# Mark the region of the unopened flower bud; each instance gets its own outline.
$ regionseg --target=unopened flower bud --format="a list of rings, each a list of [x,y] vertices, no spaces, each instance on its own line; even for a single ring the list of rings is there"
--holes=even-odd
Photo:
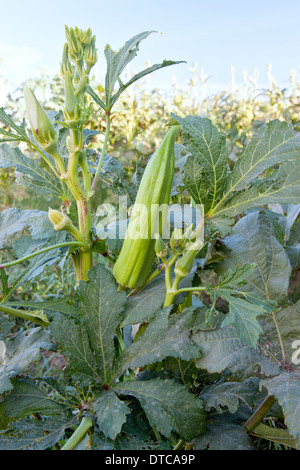
[[[57,231],[65,230],[68,225],[71,221],[67,215],[62,213],[57,210],[52,210],[54,209],[49,208],[48,212],[48,216],[54,227]]]
[[[48,145],[49,146],[57,141],[57,135],[55,130],[52,124],[45,111],[36,98],[32,90],[26,87],[24,90],[25,106],[26,106],[27,116],[35,138],[40,145],[46,149]]]
[[[177,278],[182,279],[186,277],[191,271],[193,267],[194,260],[196,256],[197,253],[202,245],[202,241],[198,241],[193,244],[190,247],[183,255],[177,262],[175,266],[174,272]]]
[[[84,56],[84,59],[87,65],[89,70],[94,66],[97,61],[98,57],[97,56],[97,51],[95,46],[95,42],[96,38],[94,35],[91,40],[90,44],[86,49]]]
[[[63,51],[63,54],[61,66],[61,74],[63,77],[67,74],[70,74],[72,77],[74,74],[74,68],[71,64],[69,60],[69,56],[68,51],[69,50],[68,45],[69,44],[65,43]]]
[[[155,245],[155,250],[157,257],[162,259],[166,256],[167,252],[167,248],[162,238],[159,233],[156,233],[155,236],[156,240]]]
[[[81,60],[83,56],[83,49],[81,44],[77,37],[73,28],[67,28],[66,26],[66,35],[68,43],[69,49],[69,55],[70,57],[73,62],[77,62]]]

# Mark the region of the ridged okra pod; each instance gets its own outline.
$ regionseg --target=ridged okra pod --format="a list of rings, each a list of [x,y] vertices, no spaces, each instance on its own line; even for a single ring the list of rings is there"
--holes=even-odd
[[[172,126],[169,130],[158,148],[154,153],[148,163],[144,172],[136,198],[131,217],[127,230],[122,249],[113,270],[114,275],[117,281],[120,285],[134,289],[142,285],[146,280],[155,257],[155,249],[156,233],[162,234],[167,218],[167,210],[169,203],[175,163],[174,156],[174,147],[176,139],[180,126]]]

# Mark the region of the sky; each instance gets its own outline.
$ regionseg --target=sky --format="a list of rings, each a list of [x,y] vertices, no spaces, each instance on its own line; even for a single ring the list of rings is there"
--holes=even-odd
[[[235,80],[238,85],[242,84],[244,70],[251,76],[255,67],[259,73],[258,82],[261,87],[268,85],[267,64],[272,63],[272,73],[281,88],[289,86],[290,69],[295,69],[298,82],[300,74],[300,0],[249,0],[245,2],[238,0],[97,0],[29,0],[15,1],[1,0],[0,37],[0,78],[2,82],[0,97],[6,92],[3,83],[17,86],[30,78],[40,77],[42,68],[46,74],[53,75],[59,72],[59,65],[65,40],[64,25],[77,26],[83,29],[91,27],[96,37],[99,60],[95,71],[97,80],[103,82],[105,71],[104,47],[108,43],[117,50],[132,36],[143,31],[154,30],[163,34],[154,33],[141,43],[138,55],[130,65],[130,73],[144,69],[147,61],[152,64],[161,62],[165,59],[186,61],[186,64],[177,65],[155,72],[151,78],[151,86],[169,89],[175,78],[179,87],[184,87],[192,76],[190,70],[196,62],[198,72],[202,69],[208,75],[207,88],[208,94],[228,88],[231,82],[231,67],[235,68]]]

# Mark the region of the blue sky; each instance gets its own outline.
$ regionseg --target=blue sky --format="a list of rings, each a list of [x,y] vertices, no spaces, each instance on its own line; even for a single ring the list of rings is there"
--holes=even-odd
[[[242,83],[242,71],[246,69],[251,76],[254,67],[259,71],[258,85],[264,86],[268,83],[267,76],[267,64],[272,62],[272,72],[278,84],[283,87],[288,85],[291,68],[296,70],[298,81],[300,73],[300,30],[299,26],[300,8],[300,0],[254,0],[243,2],[236,0],[141,0],[82,1],[74,0],[24,0],[10,2],[6,0],[1,6],[0,35],[1,77],[16,85],[29,78],[39,76],[42,67],[49,75],[58,72],[64,38],[64,25],[86,28],[90,26],[96,35],[99,60],[96,72],[100,81],[105,75],[105,62],[103,50],[107,42],[116,50],[128,39],[138,33],[147,30],[161,31],[164,35],[154,34],[141,43],[138,56],[132,63],[131,68],[132,72],[142,69],[148,59],[151,64],[160,62],[164,59],[185,60],[187,63],[156,72],[151,79],[151,85],[168,89],[174,75],[179,85],[183,86],[191,76],[188,67],[192,67],[195,61],[209,76],[208,91],[219,90],[228,86],[230,82],[230,68],[234,65],[236,83]]]

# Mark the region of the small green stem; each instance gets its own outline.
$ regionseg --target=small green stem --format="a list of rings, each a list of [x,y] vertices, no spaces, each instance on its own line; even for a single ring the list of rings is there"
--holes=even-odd
[[[83,417],[83,418],[79,426],[69,439],[64,445],[61,449],[62,450],[73,450],[81,441],[85,436],[89,430],[93,427],[93,422],[87,417]]]
[[[180,450],[183,446],[185,443],[186,442],[182,439],[180,439],[178,443],[173,447],[173,450]]]
[[[24,311],[20,310],[0,304],[0,311],[1,311],[10,315],[27,320],[45,327],[48,327],[50,323],[49,321],[44,320],[38,316],[34,315],[34,313],[31,313],[27,311]]]
[[[276,399],[272,395],[268,395],[251,417],[248,420],[245,424],[245,426],[248,432],[249,432],[253,431],[256,427],[262,420],[275,403]]]
[[[205,291],[206,289],[206,287],[192,287],[190,288],[182,288],[176,291],[175,294],[176,295],[177,295],[184,292],[190,292]]]
[[[95,191],[96,186],[100,173],[103,163],[103,161],[107,146],[109,137],[110,129],[110,113],[111,112],[107,111],[106,116],[106,128],[103,146],[102,149],[100,158],[92,184],[92,190]]]
[[[71,241],[69,242],[65,242],[50,246],[40,250],[32,253],[22,258],[3,264],[0,265],[0,269],[2,269],[15,265],[39,255],[48,251],[62,247],[69,246],[82,246],[86,245],[86,243],[77,241]]]

